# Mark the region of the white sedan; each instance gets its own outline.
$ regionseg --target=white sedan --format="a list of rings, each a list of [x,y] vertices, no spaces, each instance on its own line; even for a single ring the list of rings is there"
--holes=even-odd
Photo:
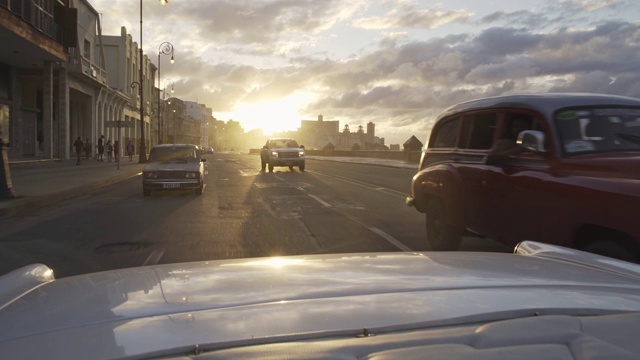
[[[540,243],[526,242],[519,244],[515,254],[447,252],[415,253],[364,253],[240,259],[152,266],[81,275],[54,280],[51,270],[43,265],[31,265],[0,277],[0,359],[178,359],[329,358],[352,359],[370,358],[401,359],[502,359],[640,359],[640,265]]]

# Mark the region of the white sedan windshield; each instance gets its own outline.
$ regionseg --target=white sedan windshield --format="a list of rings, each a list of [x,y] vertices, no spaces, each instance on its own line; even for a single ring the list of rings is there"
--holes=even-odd
[[[173,161],[180,160],[189,161],[194,160],[197,158],[196,154],[194,150],[189,148],[157,148],[152,150],[150,157],[150,161]]]

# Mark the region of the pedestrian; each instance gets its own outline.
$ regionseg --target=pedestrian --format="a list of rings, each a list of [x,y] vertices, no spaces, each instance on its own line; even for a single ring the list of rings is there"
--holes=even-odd
[[[76,165],[80,165],[81,163],[81,158],[84,147],[83,141],[82,141],[80,136],[79,135],[77,139],[74,143],[75,150],[77,155],[77,160]]]
[[[84,144],[84,149],[87,160],[91,159],[91,143],[90,143],[88,138],[86,138]]]
[[[126,152],[129,157],[129,161],[132,161],[132,159],[135,147],[131,140],[128,140],[128,142],[126,146]]]
[[[113,144],[111,144],[111,140],[108,140],[106,144],[106,150],[107,154],[108,162],[111,162],[112,160],[113,148]]]
[[[113,145],[114,155],[114,161],[118,162],[119,160],[119,142],[116,140]]]
[[[101,135],[98,141],[98,146],[97,161],[103,162],[104,146],[104,135]]]

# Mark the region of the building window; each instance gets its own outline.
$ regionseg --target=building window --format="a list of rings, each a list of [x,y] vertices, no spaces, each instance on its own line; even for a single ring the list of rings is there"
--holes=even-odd
[[[85,58],[90,60],[91,58],[91,42],[90,44],[89,40],[85,39],[84,42],[84,50],[83,55]]]

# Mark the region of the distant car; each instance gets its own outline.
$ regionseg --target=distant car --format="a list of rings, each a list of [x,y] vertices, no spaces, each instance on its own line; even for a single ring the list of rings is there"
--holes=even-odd
[[[267,166],[270,172],[273,172],[274,167],[279,166],[288,166],[292,170],[297,166],[300,171],[305,171],[305,154],[304,147],[299,145],[294,139],[286,138],[275,138],[267,141],[261,151],[261,168],[264,172]]]
[[[55,279],[50,268],[40,264],[23,267],[0,277],[0,359],[11,359],[324,359],[638,359],[640,355],[640,266],[587,253],[527,241],[516,248],[517,254],[468,252],[406,252],[308,255],[266,258],[250,258],[156,265],[114,270]]]
[[[468,231],[485,236],[511,246],[523,240],[532,240],[565,246],[632,261],[640,260],[640,227],[637,222],[640,205],[640,99],[596,94],[532,94],[496,97],[465,102],[451,107],[438,117],[422,156],[418,172],[412,180],[412,196],[407,198],[407,204],[426,214],[427,239],[435,250],[456,250],[460,244],[462,236]]]
[[[214,149],[210,146],[205,146],[204,148],[204,152],[207,154],[212,154],[214,153]]]
[[[148,161],[143,170],[142,184],[143,188],[143,194],[148,197],[153,190],[194,190],[196,194],[201,195],[204,188],[204,175],[205,177],[204,163],[207,159],[201,159],[196,145],[184,144],[164,144],[154,146],[151,150]]]

